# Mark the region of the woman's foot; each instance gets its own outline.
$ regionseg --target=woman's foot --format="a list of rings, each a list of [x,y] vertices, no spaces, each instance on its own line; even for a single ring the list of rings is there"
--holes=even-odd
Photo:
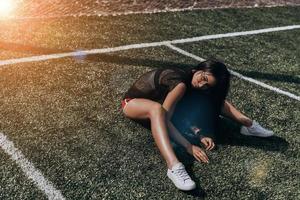
[[[184,165],[180,162],[172,166],[172,169],[168,169],[167,174],[167,175],[172,181],[178,189],[186,191],[192,190],[196,188],[196,184],[195,183],[188,174],[185,169]]]
[[[263,128],[258,122],[254,121],[253,122],[252,126],[248,127],[244,126],[241,127],[240,133],[244,135],[250,136],[265,137],[270,137],[274,135],[274,132],[270,130]]]

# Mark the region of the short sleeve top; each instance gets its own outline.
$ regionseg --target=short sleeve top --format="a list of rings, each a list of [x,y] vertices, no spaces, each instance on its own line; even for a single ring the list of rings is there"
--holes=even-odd
[[[164,103],[163,102],[169,92],[175,88],[180,82],[185,83],[188,88],[190,87],[191,83],[192,75],[191,70],[178,68],[164,68],[162,69],[156,69],[148,72],[142,75],[129,89],[125,94],[123,98],[144,98],[152,100],[160,103]]]

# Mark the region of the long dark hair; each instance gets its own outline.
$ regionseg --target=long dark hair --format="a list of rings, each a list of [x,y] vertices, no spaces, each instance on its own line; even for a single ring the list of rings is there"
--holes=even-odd
[[[217,113],[220,114],[223,105],[229,90],[230,84],[230,73],[224,63],[214,58],[211,58],[207,60],[200,63],[196,66],[192,68],[192,73],[194,73],[197,71],[201,70],[203,71],[212,73],[216,80],[216,85],[211,88],[210,89],[209,88],[212,99],[217,106]]]

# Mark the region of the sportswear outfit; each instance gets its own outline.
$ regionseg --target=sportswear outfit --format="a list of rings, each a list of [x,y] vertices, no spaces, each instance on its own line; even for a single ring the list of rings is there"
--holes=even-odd
[[[162,69],[156,69],[146,73],[141,76],[129,89],[125,94],[123,98],[124,99],[143,98],[152,100],[158,102],[162,104],[168,93],[174,88],[181,82],[185,83],[187,87],[189,86],[192,78],[192,74],[191,71],[178,68],[166,68]]]

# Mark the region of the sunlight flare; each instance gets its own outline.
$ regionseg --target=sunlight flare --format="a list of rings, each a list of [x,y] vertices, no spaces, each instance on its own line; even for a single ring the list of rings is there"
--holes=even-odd
[[[9,17],[12,13],[14,9],[15,5],[14,7],[14,3],[13,0],[0,0],[0,17]]]

